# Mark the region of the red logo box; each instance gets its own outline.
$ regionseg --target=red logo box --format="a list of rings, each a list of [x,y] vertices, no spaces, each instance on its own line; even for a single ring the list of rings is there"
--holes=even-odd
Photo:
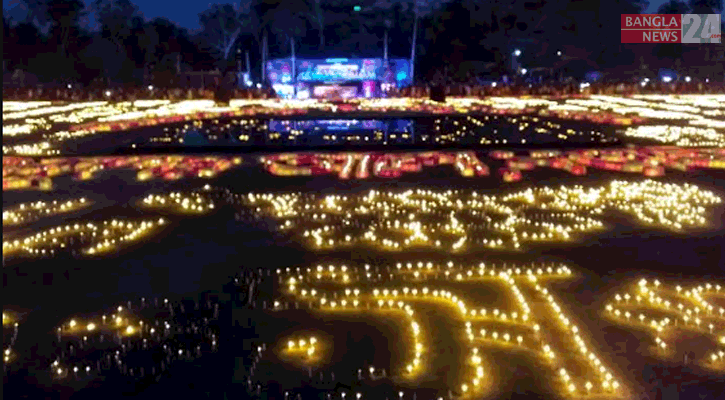
[[[621,43],[680,43],[682,32],[682,14],[621,14]]]

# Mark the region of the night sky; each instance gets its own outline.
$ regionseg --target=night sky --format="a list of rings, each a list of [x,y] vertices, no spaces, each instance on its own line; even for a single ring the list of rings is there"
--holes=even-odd
[[[186,28],[193,30],[199,28],[198,18],[197,14],[202,12],[209,7],[209,5],[215,3],[208,0],[184,0],[184,7],[178,7],[179,3],[178,0],[152,0],[146,1],[136,0],[140,10],[148,20],[161,16],[163,16]],[[651,0],[647,12],[652,13],[656,12],[657,8],[670,0]],[[619,29],[619,21],[612,21],[617,24],[617,29]],[[224,1],[220,1],[217,3],[224,3]],[[84,1],[91,2],[89,0]]]
[[[198,14],[209,8],[214,3],[207,0],[184,0],[181,8],[179,0],[136,0],[139,9],[147,20],[153,19],[159,17],[164,17],[174,22],[183,27],[193,31],[199,29]],[[654,14],[659,6],[667,2],[669,0],[650,0],[650,5],[646,12]],[[13,8],[13,5],[16,1],[12,1],[3,2],[3,9]],[[8,13],[15,17],[22,15],[23,11],[19,10]],[[614,29],[619,30],[619,21],[611,21],[614,25]],[[220,0],[216,3],[227,3],[227,1]],[[84,0],[89,5],[93,0]]]

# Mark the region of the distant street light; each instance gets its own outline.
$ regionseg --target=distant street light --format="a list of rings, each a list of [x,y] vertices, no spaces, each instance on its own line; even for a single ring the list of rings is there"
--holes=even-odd
[[[111,96],[111,91],[106,91],[105,94],[108,98],[109,97]]]
[[[691,81],[691,77],[687,76],[686,78],[685,76],[685,81],[689,83]]]
[[[528,72],[526,68],[522,68],[521,71],[522,75],[524,75]]]
[[[354,11],[357,12],[361,11],[361,6],[357,5],[355,6],[354,7]]]
[[[561,56],[562,54],[562,52],[561,51],[557,51],[557,56]]]
[[[522,54],[521,50],[517,49],[514,51],[514,55],[517,57],[521,55]]]
[[[149,91],[153,90],[153,86],[151,85],[149,85],[148,88],[148,90],[151,90]]]
[[[665,76],[662,78],[663,82],[668,83],[672,81],[672,77],[668,76]]]

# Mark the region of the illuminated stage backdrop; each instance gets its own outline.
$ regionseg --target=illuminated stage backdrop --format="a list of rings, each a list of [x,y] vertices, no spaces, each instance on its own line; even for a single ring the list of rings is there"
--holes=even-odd
[[[403,59],[389,59],[391,70],[386,74],[383,58],[350,58],[329,58],[327,59],[296,59],[297,84],[303,87],[302,92],[314,93],[316,87],[338,84],[342,87],[355,87],[360,81],[362,85],[357,92],[359,96],[371,97],[370,83],[390,81],[400,87],[411,85],[410,68],[409,60]],[[267,62],[267,69],[270,82],[277,93],[281,96],[289,96],[292,92],[293,76],[291,59],[277,59]]]

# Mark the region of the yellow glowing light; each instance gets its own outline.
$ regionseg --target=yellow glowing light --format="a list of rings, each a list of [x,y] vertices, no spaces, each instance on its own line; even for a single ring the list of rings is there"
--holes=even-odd
[[[541,328],[534,319],[526,298],[516,284],[517,280],[531,284],[542,290],[544,298],[548,300],[557,313],[562,325],[572,332],[579,348],[587,350],[583,352],[591,369],[602,374],[609,374],[600,359],[584,345],[579,333],[580,329],[569,322],[569,318],[554,301],[551,293],[541,287],[536,279],[532,280],[534,268],[503,268],[499,270],[490,267],[482,279],[479,274],[468,273],[474,270],[456,267],[452,264],[436,267],[431,263],[408,264],[395,267],[396,275],[405,276],[412,276],[413,272],[425,272],[419,276],[422,280],[433,279],[436,273],[451,272],[445,275],[451,282],[460,282],[482,280],[500,280],[510,286],[514,297],[519,301],[520,308],[514,311],[495,309],[488,312],[484,309],[471,307],[463,297],[448,290],[430,289],[426,287],[419,290],[406,287],[370,287],[368,292],[346,286],[338,295],[332,292],[316,294],[314,298],[322,300],[327,297],[337,298],[341,295],[342,299],[326,303],[321,301],[317,304],[327,311],[337,310],[332,303],[339,304],[354,293],[357,302],[352,310],[370,310],[369,304],[377,304],[379,311],[405,310],[408,316],[414,316],[411,308],[404,300],[409,300],[429,298],[447,302],[464,318],[467,335],[472,344],[486,337],[486,329],[480,329],[481,337],[473,335],[473,321],[492,319],[516,326],[527,327],[538,333]],[[411,321],[415,352],[410,363],[406,363],[404,370],[412,377],[426,369],[421,363],[423,354],[428,351],[423,342],[416,342],[422,332],[418,323]],[[477,368],[483,359],[477,355],[478,349],[474,347],[470,362],[472,366],[471,377],[465,380],[469,390],[478,391],[483,373],[483,368]],[[488,339],[508,346],[517,345],[526,348],[524,336],[503,331],[488,335]],[[571,271],[563,266],[539,268],[538,280],[552,279],[550,277],[571,277]],[[370,267],[366,265],[362,273],[349,275],[358,278],[372,280],[374,276]],[[549,345],[543,344],[544,352],[540,354],[553,361],[557,357]],[[564,378],[567,384],[582,381],[581,386],[586,387],[584,377],[571,377],[567,374]],[[304,281],[314,285],[318,280],[305,281],[303,272],[298,270],[293,276],[298,276]],[[340,282],[344,280],[343,276],[333,277],[329,276],[333,282]],[[313,278],[317,272],[308,268],[307,273]],[[480,270],[477,266],[475,272]]]

